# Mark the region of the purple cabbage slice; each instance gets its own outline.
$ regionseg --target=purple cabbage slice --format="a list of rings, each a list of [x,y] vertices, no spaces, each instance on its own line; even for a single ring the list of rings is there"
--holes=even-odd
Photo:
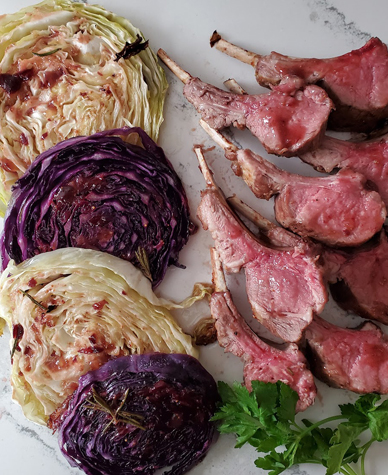
[[[180,180],[164,153],[142,129],[125,127],[95,134],[91,136],[72,138],[64,141],[41,154],[14,186],[10,203],[6,215],[1,243],[2,265],[4,269],[11,258],[17,264],[40,253],[66,247],[81,247],[107,252],[121,258],[128,260],[141,269],[156,287],[161,282],[169,265],[178,265],[178,254],[195,228],[190,219],[187,198]],[[142,146],[126,142],[119,136],[127,137],[131,134],[137,134],[141,140]]]
[[[152,354],[126,356],[110,361],[98,369],[90,372],[80,378],[79,386],[68,401],[61,415],[56,414],[50,427],[59,428],[59,444],[62,452],[71,465],[79,467],[88,475],[150,475],[165,467],[164,474],[177,475],[185,473],[204,458],[214,438],[216,426],[210,420],[215,410],[218,394],[214,379],[195,358],[187,355],[154,353]]]

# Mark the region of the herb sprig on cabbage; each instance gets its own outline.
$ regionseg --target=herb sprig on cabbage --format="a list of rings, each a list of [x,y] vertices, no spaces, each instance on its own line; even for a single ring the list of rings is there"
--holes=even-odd
[[[49,415],[77,388],[79,377],[88,371],[98,368],[108,360],[121,356],[154,352],[169,353],[179,353],[197,356],[197,350],[193,347],[191,337],[183,332],[168,310],[188,306],[208,293],[210,289],[205,286],[198,287],[192,296],[180,304],[157,298],[153,292],[149,280],[130,263],[105,253],[77,248],[66,248],[38,255],[15,267],[12,260],[0,278],[0,323],[4,319],[7,323],[11,333],[12,370],[11,377],[14,398],[21,406],[26,417],[40,424],[45,424]]]
[[[88,475],[122,474],[133,475],[151,475],[164,469],[163,474],[182,475],[202,460],[209,449],[214,438],[215,426],[210,420],[215,410],[218,397],[215,381],[196,359],[186,355],[160,354],[134,355],[110,361],[100,368],[81,377],[79,386],[65,406],[64,412],[56,416],[53,426],[59,428],[59,442],[62,452],[72,466],[80,467]]]
[[[127,59],[115,59],[128,43],[135,42],[139,36],[144,38],[140,31],[127,20],[98,6],[64,0],[47,0],[37,5],[25,8],[14,14],[3,16],[0,20],[0,85],[7,82],[2,75],[12,75],[20,87],[15,89],[0,88],[0,213],[4,213],[10,194],[11,187],[26,170],[35,157],[60,141],[79,135],[89,135],[102,130],[126,126],[138,126],[144,129],[153,139],[157,139],[162,117],[164,100],[167,84],[163,70],[158,64],[155,54],[148,48]]]

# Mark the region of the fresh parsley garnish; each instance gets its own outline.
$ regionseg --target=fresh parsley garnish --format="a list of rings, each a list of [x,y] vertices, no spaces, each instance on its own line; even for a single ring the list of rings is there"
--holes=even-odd
[[[253,381],[251,393],[238,382],[230,386],[223,382],[219,382],[219,391],[221,398],[221,403],[213,418],[214,421],[221,421],[218,428],[221,433],[235,433],[237,437],[237,448],[248,442],[261,454],[255,461],[256,466],[269,471],[269,475],[277,475],[296,464],[309,463],[321,464],[327,468],[326,475],[340,473],[344,475],[358,475],[350,464],[360,461],[361,475],[365,475],[365,456],[373,441],[382,441],[388,439],[388,401],[377,404],[381,398],[376,394],[363,395],[353,404],[339,405],[341,414],[330,417],[314,423],[304,418],[299,424],[295,420],[295,410],[298,397],[297,393],[280,381],[275,384]],[[369,440],[362,444],[359,440],[360,435],[368,430]],[[334,421],[340,422],[335,429],[331,428]]]

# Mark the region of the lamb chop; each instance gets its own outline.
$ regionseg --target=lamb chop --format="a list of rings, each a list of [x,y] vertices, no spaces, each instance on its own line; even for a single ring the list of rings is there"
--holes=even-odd
[[[303,411],[314,402],[316,395],[316,388],[312,374],[306,367],[307,361],[295,343],[286,344],[281,350],[264,342],[248,325],[238,311],[234,304],[230,293],[227,288],[221,262],[217,252],[214,248],[210,251],[213,270],[213,281],[215,289],[210,301],[211,314],[215,321],[218,341],[221,347],[244,360],[244,381],[247,388],[251,391],[251,382],[255,380],[274,383],[279,380],[288,385],[298,393],[299,397],[296,407],[297,411]]]
[[[285,156],[292,156],[304,153],[318,146],[325,132],[327,120],[333,105],[325,92],[317,86],[308,86],[302,90],[295,91],[291,94],[274,91],[267,94],[255,95],[244,95],[228,92],[203,82],[199,78],[195,78],[178,66],[161,48],[157,53],[161,59],[184,84],[184,94],[187,100],[192,103],[205,121],[214,128],[218,130],[232,125],[239,128],[247,127],[260,141],[269,153]]]
[[[366,178],[361,174],[348,170],[343,170],[336,175],[325,177],[306,177],[289,173],[278,168],[274,165],[248,149],[240,149],[230,142],[221,134],[210,127],[205,122],[201,121],[202,126],[216,143],[224,149],[226,157],[233,162],[232,168],[237,176],[241,176],[258,198],[270,199],[275,194],[275,214],[277,221],[285,227],[304,237],[311,237],[332,246],[357,246],[367,241],[381,229],[386,217],[386,208],[379,194],[366,187]]]
[[[300,157],[303,161],[313,166],[319,171],[331,172],[334,168],[349,168],[362,174],[369,180],[375,184],[384,202],[388,207],[388,134],[378,139],[365,142],[351,142],[326,136],[319,148],[309,153],[303,154]]]
[[[214,240],[216,248],[226,271],[231,272],[239,272],[241,268],[245,269],[247,294],[255,317],[274,334],[286,341],[295,342],[301,338],[303,330],[310,324],[314,313],[320,313],[327,301],[327,294],[323,278],[323,270],[318,262],[319,255],[315,246],[274,225],[270,244],[264,239],[256,238],[235,215],[227,204],[225,199],[213,180],[200,148],[195,149],[207,185],[206,190],[202,193],[202,197],[197,213],[204,229],[209,229]]]
[[[321,255],[322,264],[325,270],[325,279],[329,284],[333,296],[339,305],[346,310],[351,311],[365,318],[372,319],[388,325],[388,239],[384,227],[379,236],[360,247],[349,250],[337,250],[323,246],[315,252]],[[265,219],[259,214],[236,197],[232,197],[227,200],[231,207],[258,227],[261,233],[265,235],[271,242],[279,243],[278,233],[281,232],[280,242],[287,238],[285,230],[281,230]],[[297,239],[294,234],[288,233],[289,246],[292,245],[292,240]]]
[[[360,329],[345,329],[329,323],[316,316],[306,331],[305,335],[310,362],[313,374],[331,386],[347,389],[359,393],[373,393],[388,394],[388,336],[383,333],[380,328],[370,322],[364,323]]]
[[[250,52],[230,43],[225,40],[215,31],[210,40],[210,44],[221,51],[250,65],[255,68],[256,79],[260,85],[281,91],[289,91],[307,84],[318,84],[326,90],[335,104],[335,110],[330,117],[329,126],[336,130],[370,131],[374,129],[388,117],[388,47],[377,38],[371,38],[363,47],[338,57],[326,59],[307,59],[288,57],[275,52],[265,56]]]
[[[388,325],[388,241],[385,229],[383,229],[377,239],[370,242],[360,248],[348,251],[341,250],[334,252],[323,250],[323,257],[325,261],[327,270],[327,278],[331,282],[330,289],[334,298],[343,309],[353,312],[365,318],[373,319]]]

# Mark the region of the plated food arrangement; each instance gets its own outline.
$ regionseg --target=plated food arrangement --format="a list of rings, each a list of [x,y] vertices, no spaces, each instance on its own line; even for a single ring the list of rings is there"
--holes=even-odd
[[[365,475],[365,455],[373,442],[388,439],[384,424],[387,408],[378,395],[387,393],[388,343],[383,329],[368,320],[360,328],[340,328],[321,315],[331,296],[345,310],[385,325],[388,321],[387,256],[384,137],[379,131],[388,117],[385,90],[388,50],[376,37],[359,49],[330,60],[288,58],[274,52],[266,58],[233,45],[214,32],[209,45],[254,66],[258,82],[272,90],[251,96],[232,79],[221,89],[191,76],[162,49],[157,54],[184,84],[183,94],[202,117],[198,121],[231,163],[233,172],[244,180],[256,197],[254,209],[235,196],[226,199],[219,185],[222,177],[212,174],[207,159],[213,153],[193,141],[192,161],[197,159],[204,179],[196,218],[186,194],[184,172],[178,173],[157,143],[167,81],[146,37],[126,20],[97,6],[50,0],[1,19],[5,46],[0,66],[0,101],[7,130],[2,135],[2,179],[5,220],[1,238],[0,323],[10,330],[11,381],[13,396],[28,419],[58,432],[60,448],[71,465],[94,475],[121,473],[185,473],[202,461],[214,443],[217,432],[237,434],[237,447],[249,443],[260,453],[255,466],[275,475],[299,463],[320,463],[329,475],[336,473],[355,474],[353,463],[361,462],[361,475]],[[214,240],[209,254],[214,282],[198,285],[180,304],[154,294],[171,266],[183,269],[179,256],[200,225]],[[297,156],[321,171],[342,170],[329,176],[311,177],[290,173],[225,134],[230,126],[249,129],[268,152],[285,158]],[[362,394],[354,405],[342,405],[333,416],[318,422],[294,417],[315,403],[317,392],[314,376],[332,386]],[[202,364],[198,344],[212,344],[216,338],[220,347],[241,359],[243,372],[233,387],[215,380]],[[234,303],[224,273],[245,273],[245,292],[256,323],[249,323]],[[204,298],[211,304],[194,332],[175,318],[174,309],[186,309]],[[330,137],[330,129],[373,132],[374,138],[357,142]],[[259,214],[261,200],[274,197],[276,224]],[[362,446],[357,437],[366,431],[371,438]],[[328,421],[338,420],[338,427],[326,427]]]

